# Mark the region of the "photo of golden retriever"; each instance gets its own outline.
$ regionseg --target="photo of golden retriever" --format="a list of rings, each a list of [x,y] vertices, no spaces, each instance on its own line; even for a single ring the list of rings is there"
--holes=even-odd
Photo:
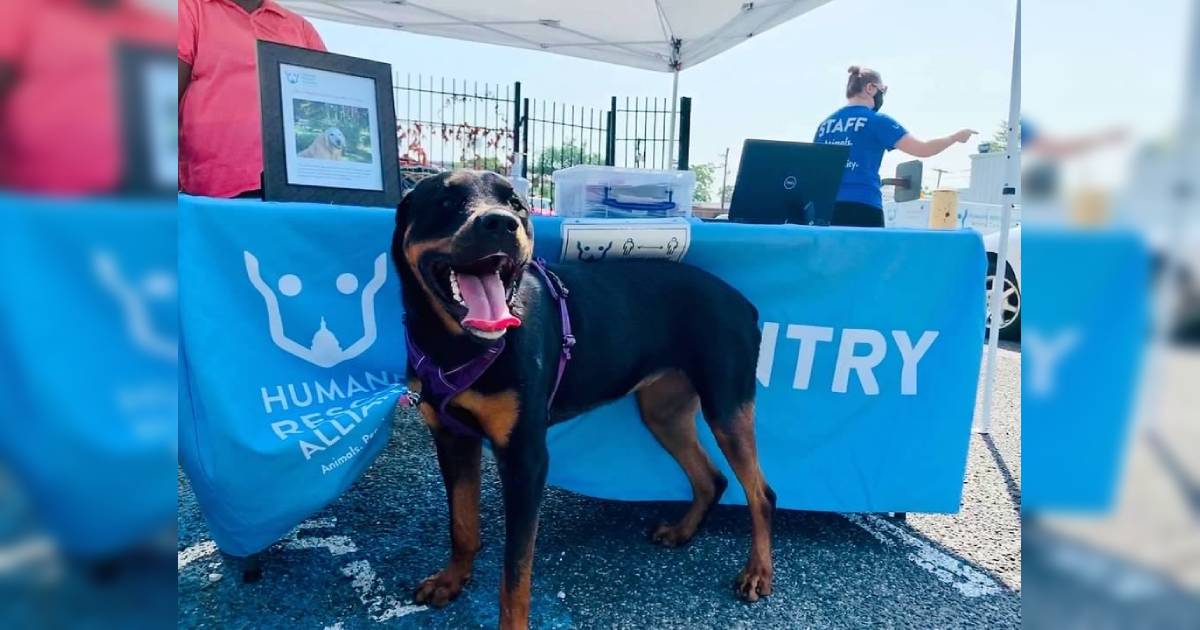
[[[301,157],[329,160],[342,160],[346,144],[346,139],[342,131],[335,127],[331,127],[316,136],[308,146],[297,154]]]

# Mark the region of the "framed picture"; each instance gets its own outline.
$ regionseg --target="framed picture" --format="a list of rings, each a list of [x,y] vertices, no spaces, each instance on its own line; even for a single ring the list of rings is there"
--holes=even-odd
[[[296,201],[384,207],[395,207],[401,199],[391,65],[384,63],[261,41],[257,45],[263,144],[263,197],[270,201]]]
[[[135,196],[172,196],[178,193],[178,65],[174,49],[127,43],[122,43],[115,49],[121,119],[122,158],[120,192]]]

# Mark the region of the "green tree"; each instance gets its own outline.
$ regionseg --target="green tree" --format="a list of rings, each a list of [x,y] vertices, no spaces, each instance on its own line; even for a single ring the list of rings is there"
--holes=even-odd
[[[727,209],[731,202],[733,196],[734,186],[733,184],[728,184],[721,188],[721,194],[718,195],[717,201],[724,200],[725,206]]]
[[[1008,125],[1006,120],[1001,120],[992,135],[991,142],[997,151],[1005,151],[1007,148],[1007,133]]]
[[[572,139],[556,147],[547,148],[541,152],[530,170],[532,174],[539,176],[550,176],[556,170],[582,164],[603,164],[603,158],[597,153],[589,152]]]
[[[712,200],[712,196],[714,184],[714,175],[715,165],[707,163],[703,164],[692,165],[691,169],[695,176],[695,186],[693,198],[693,202],[708,202]]]
[[[481,157],[461,159],[457,160],[452,164],[455,169],[463,168],[467,169],[491,171],[508,177],[510,168],[507,161],[502,161],[497,157]]]
[[[600,154],[589,151],[578,143],[575,139],[571,139],[558,146],[546,148],[534,159],[528,169],[528,175],[532,185],[532,195],[536,197],[544,197],[548,198],[552,196],[552,175],[554,171],[582,164],[603,164],[604,160]]]

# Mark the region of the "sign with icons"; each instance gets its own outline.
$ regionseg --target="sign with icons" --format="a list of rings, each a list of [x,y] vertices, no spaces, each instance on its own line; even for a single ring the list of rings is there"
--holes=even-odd
[[[606,219],[581,219],[564,221],[561,228],[562,238],[561,260],[565,262],[582,262],[586,263],[634,258],[662,259],[677,262],[682,261],[687,252],[691,239],[691,226],[688,220],[680,218],[617,221]]]

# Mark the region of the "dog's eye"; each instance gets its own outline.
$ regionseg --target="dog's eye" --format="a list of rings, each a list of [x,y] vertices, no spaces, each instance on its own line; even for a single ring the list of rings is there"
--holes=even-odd
[[[514,195],[514,196],[510,198],[510,204],[517,215],[523,218],[527,217],[528,211],[524,204],[519,197]]]

